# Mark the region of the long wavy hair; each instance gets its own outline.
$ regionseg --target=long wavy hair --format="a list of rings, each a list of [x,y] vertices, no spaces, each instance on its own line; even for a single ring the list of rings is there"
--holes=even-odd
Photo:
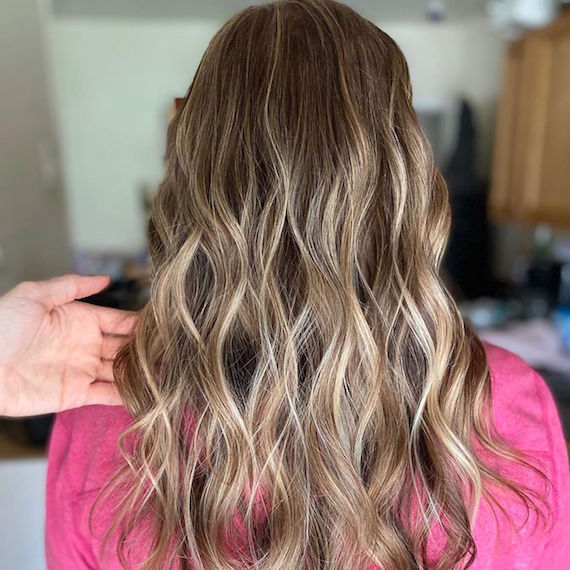
[[[477,554],[471,528],[482,496],[498,497],[500,488],[510,490],[531,509],[537,498],[490,467],[484,455],[532,464],[499,439],[491,419],[491,384],[484,348],[462,319],[438,272],[451,224],[447,190],[414,112],[408,67],[394,40],[348,7],[330,0],[282,0],[248,8],[231,18],[211,40],[180,109],[168,128],[165,175],[153,205],[148,234],[152,271],[151,298],[141,313],[133,337],[118,355],[114,374],[132,423],[120,442],[126,462],[109,486],[122,492],[115,521],[120,559],[128,567],[130,538],[146,528],[149,538],[143,568],[357,569],[373,564],[385,569],[448,568],[470,564]],[[432,557],[427,542],[437,526],[445,546]]]

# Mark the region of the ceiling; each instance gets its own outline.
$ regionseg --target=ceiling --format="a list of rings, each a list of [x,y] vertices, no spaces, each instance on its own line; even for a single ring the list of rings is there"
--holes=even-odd
[[[69,16],[107,18],[207,18],[223,20],[249,5],[264,2],[252,0],[55,0],[51,0],[54,13],[59,16]],[[375,21],[398,20],[420,20],[426,17],[427,0],[345,0],[345,2],[364,16]],[[445,0],[448,18],[453,19],[471,17],[484,14],[486,0]]]

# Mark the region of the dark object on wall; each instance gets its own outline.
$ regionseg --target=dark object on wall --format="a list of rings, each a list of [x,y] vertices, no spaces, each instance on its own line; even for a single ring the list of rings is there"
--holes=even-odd
[[[125,279],[112,282],[106,289],[101,292],[86,298],[82,299],[82,301],[101,306],[125,310],[137,311],[143,307],[148,297],[148,289],[147,284],[136,279]]]
[[[446,10],[445,3],[441,0],[430,0],[427,5],[426,14],[427,19],[431,21],[437,22],[445,20],[446,16]]]
[[[447,167],[443,173],[448,185],[452,217],[452,226],[448,249],[444,261],[444,268],[453,281],[453,288],[460,291],[463,297],[469,299],[489,294],[491,286],[489,256],[489,246],[486,195],[486,188],[476,176],[474,166],[476,135],[471,107],[467,101],[462,100],[460,110],[459,132],[456,148]]]
[[[24,426],[29,445],[40,447],[46,445],[50,433],[52,425],[55,419],[55,414],[49,414],[30,418],[24,420]]]
[[[535,260],[529,267],[527,274],[528,287],[533,290],[538,290],[543,291],[548,302],[549,308],[553,308],[557,304],[561,285],[561,271],[563,264],[559,262],[551,260]]]

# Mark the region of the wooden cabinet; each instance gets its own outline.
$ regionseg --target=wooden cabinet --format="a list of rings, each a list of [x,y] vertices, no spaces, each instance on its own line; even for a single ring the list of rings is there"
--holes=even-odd
[[[567,9],[550,27],[529,33],[509,46],[505,59],[502,92],[498,110],[491,191],[489,203],[491,217],[496,220],[513,220],[527,222],[544,222],[570,228],[570,13]]]

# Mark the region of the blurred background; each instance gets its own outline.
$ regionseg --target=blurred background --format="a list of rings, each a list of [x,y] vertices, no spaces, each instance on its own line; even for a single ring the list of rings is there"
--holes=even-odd
[[[111,274],[112,287],[89,302],[134,310],[147,299],[145,226],[149,204],[162,174],[166,129],[178,97],[184,96],[209,40],[227,18],[252,2],[241,0],[0,0],[0,295],[21,280],[46,278],[66,272]],[[483,338],[514,351],[542,373],[556,397],[566,432],[570,435],[570,7],[559,0],[353,0],[346,2],[396,39],[409,61],[417,110],[449,187],[454,225],[443,273],[464,314]],[[52,418],[47,416],[17,421],[0,419],[0,569],[43,569],[43,503],[46,443]]]

